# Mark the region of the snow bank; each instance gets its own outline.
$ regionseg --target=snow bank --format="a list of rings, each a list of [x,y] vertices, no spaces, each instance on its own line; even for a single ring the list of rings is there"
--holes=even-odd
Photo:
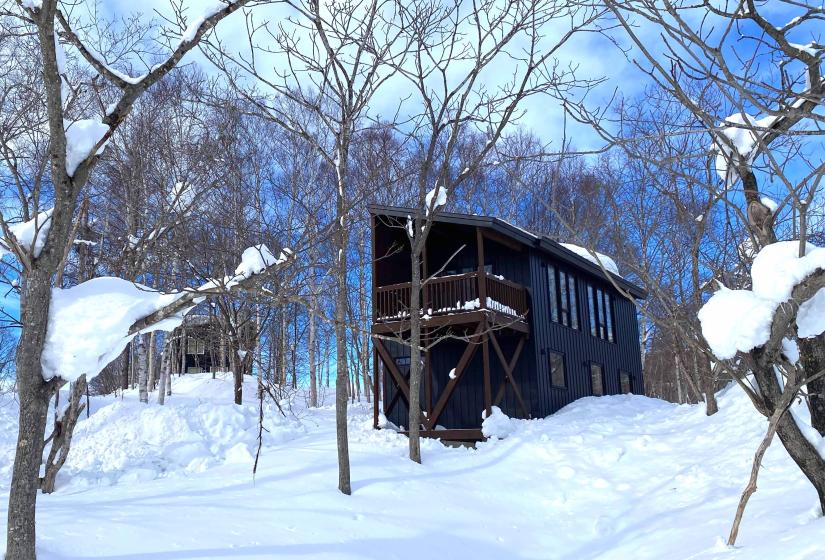
[[[492,438],[497,438],[501,439],[506,437],[516,430],[516,423],[510,418],[502,412],[500,408],[492,405],[490,417],[486,417],[486,411],[482,411],[482,433],[485,437]]]
[[[747,352],[766,343],[769,337],[772,320],[778,306],[789,299],[795,286],[818,269],[825,268],[825,249],[807,243],[804,257],[799,258],[799,241],[783,241],[766,246],[755,257],[751,268],[752,290],[730,290],[722,286],[700,310],[698,315],[704,335],[715,355],[721,359],[732,359],[738,351]],[[813,337],[825,332],[825,294],[817,293],[812,299],[801,304],[797,318],[800,337]]]
[[[42,355],[43,375],[47,380],[57,376],[72,382],[84,373],[91,379],[122,352],[132,337],[128,331],[132,324],[180,298],[182,294],[165,294],[135,283],[112,277],[103,277],[90,280],[68,289],[53,288],[45,348]],[[173,330],[183,319],[182,314],[155,326],[161,330]]]
[[[300,420],[272,414],[257,475],[252,480],[250,458],[255,449],[254,383],[245,384],[245,405],[231,405],[231,380],[206,374],[173,377],[173,394],[165,406],[138,405],[136,392],[127,391],[123,401],[93,397],[91,420],[81,419],[67,464],[58,479],[57,492],[38,502],[38,554],[44,558],[263,558],[347,560],[381,558],[407,560],[443,556],[480,560],[507,559],[656,560],[669,559],[812,560],[825,554],[825,520],[816,513],[817,495],[777,441],[766,453],[758,490],[748,507],[735,550],[717,544],[726,537],[766,424],[737,385],[719,394],[720,413],[707,418],[703,405],[678,405],[635,395],[582,398],[547,419],[511,420],[512,430],[505,439],[492,438],[473,449],[445,447],[430,439],[422,441],[423,465],[408,460],[408,440],[392,430],[372,430],[372,405],[358,402],[348,406],[353,495],[338,493],[334,407],[299,410]],[[17,413],[12,396],[0,396],[0,492],[8,489]],[[805,405],[795,404],[792,412],[806,420]],[[409,511],[427,511],[410,524]]]
[[[560,243],[561,246],[570,251],[578,255],[599,266],[603,266],[608,271],[618,276],[620,275],[618,267],[614,260],[610,257],[599,252],[595,252],[595,257],[588,249],[574,244],[566,243]]]

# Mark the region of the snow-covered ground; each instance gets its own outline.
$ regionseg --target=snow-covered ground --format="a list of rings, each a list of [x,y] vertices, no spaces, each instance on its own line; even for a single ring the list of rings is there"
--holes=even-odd
[[[58,492],[38,499],[38,538],[40,558],[183,559],[203,558],[398,559],[450,558],[485,559],[812,559],[825,557],[825,522],[817,515],[815,495],[777,444],[769,451],[758,489],[749,506],[736,550],[723,545],[755,449],[765,426],[736,387],[720,396],[721,413],[706,419],[700,406],[678,406],[636,395],[582,399],[546,420],[515,421],[509,438],[481,443],[477,449],[448,448],[430,440],[425,443],[423,466],[405,460],[405,439],[391,432],[371,430],[371,409],[367,404],[352,406],[350,417],[353,496],[338,494],[333,412],[329,407],[311,411],[295,403],[295,415],[285,419],[269,411],[259,472],[253,481],[251,468],[257,434],[257,414],[253,384],[247,385],[248,406],[231,405],[231,380],[194,375],[173,379],[174,394],[166,406],[138,404],[136,395],[93,399],[91,419],[79,422],[70,459],[58,480]],[[9,474],[16,430],[14,401],[4,396],[0,406],[0,522],[5,523]]]

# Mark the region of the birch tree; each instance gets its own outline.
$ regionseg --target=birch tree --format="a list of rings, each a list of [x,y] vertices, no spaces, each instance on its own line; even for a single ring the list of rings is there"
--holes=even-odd
[[[72,231],[81,194],[105,145],[129,114],[136,100],[150,87],[162,78],[222,19],[249,2],[242,0],[214,8],[179,33],[179,38],[158,62],[136,77],[110,66],[76,31],[77,25],[54,0],[20,2],[3,14],[3,30],[37,45],[39,63],[33,69],[45,95],[37,102],[45,118],[46,169],[52,194],[38,184],[28,212],[36,212],[32,225],[35,235],[28,243],[14,234],[2,216],[2,232],[8,248],[21,264],[20,299],[21,332],[16,361],[20,403],[19,430],[9,498],[7,540],[7,557],[23,559],[35,558],[35,506],[49,397],[61,378],[44,376],[41,359],[46,339],[53,280],[64,264],[64,256],[72,242]],[[91,81],[73,82],[75,77],[68,67],[65,47],[69,45],[86,64],[86,77],[99,76],[110,86],[103,92]],[[37,204],[46,204],[50,194],[55,205],[46,211]]]

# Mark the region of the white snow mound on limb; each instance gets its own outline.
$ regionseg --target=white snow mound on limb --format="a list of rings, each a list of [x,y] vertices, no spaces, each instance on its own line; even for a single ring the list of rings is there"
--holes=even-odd
[[[255,274],[259,274],[264,271],[268,267],[285,261],[287,257],[283,252],[277,259],[266,245],[262,244],[245,249],[241,257],[241,261],[234,274],[247,278]]]
[[[427,213],[447,204],[447,195],[448,193],[446,188],[442,186],[436,186],[435,188],[428,192],[425,198],[425,205]]]
[[[91,379],[120,354],[134,335],[129,335],[129,328],[135,323],[179,299],[184,293],[167,294],[116,277],[102,277],[90,280],[68,289],[53,288],[45,346],[41,357],[43,378],[47,380],[58,376],[67,381],[73,381],[83,374]],[[173,330],[183,319],[182,313],[177,317],[166,320],[153,326],[151,330]]]
[[[599,266],[599,262],[608,271],[618,276],[620,275],[618,267],[615,261],[610,257],[604,254],[595,251],[595,256],[586,248],[570,243],[560,243],[561,246],[571,251],[593,263]]]
[[[719,124],[718,139],[713,142],[712,149],[717,153],[716,162],[716,168],[718,176],[729,185],[733,183],[737,175],[735,170],[729,168],[729,163],[737,167],[742,161],[750,165],[756,155],[759,139],[775,121],[775,117],[769,116],[761,118],[745,113],[736,113],[726,118],[724,122]]]
[[[698,315],[704,336],[717,358],[722,359],[729,359],[734,357],[738,351],[746,352],[767,342],[770,335],[770,328],[776,304],[761,297],[749,290],[731,290],[722,286],[699,311]]]
[[[28,221],[9,225],[8,227],[20,246],[27,251],[38,257],[43,249],[52,222],[51,218],[54,208],[41,212],[33,219]],[[0,257],[10,251],[11,243],[3,239],[0,243]]]
[[[105,135],[109,130],[109,126],[104,124],[97,118],[86,119],[65,123],[66,147],[66,170],[68,175],[72,176],[81,162],[89,156],[91,151]],[[108,141],[97,148],[96,155],[101,155]]]
[[[211,17],[235,2],[235,0],[227,0],[225,1],[218,1],[206,2],[206,5],[202,9],[201,13],[191,20],[181,38],[181,42],[188,42],[193,40],[206,19]]]
[[[738,351],[747,352],[766,343],[770,335],[770,329],[777,306],[789,299],[795,287],[818,269],[825,269],[825,249],[807,243],[804,257],[799,257],[799,241],[783,241],[766,246],[755,256],[751,271],[752,290],[730,290],[722,286],[700,310],[698,315],[704,335],[715,355],[721,359],[732,359]],[[820,291],[814,297],[800,305],[797,320],[800,337],[813,337],[825,332],[825,295]]]
[[[498,406],[492,406],[490,416],[486,418],[486,411],[482,411],[482,433],[485,437],[502,439],[513,433],[517,426],[513,419],[509,418]]]
[[[794,287],[819,268],[825,268],[825,250],[807,242],[805,249],[805,254],[802,258],[798,257],[800,244],[798,241],[782,241],[765,246],[755,257],[751,269],[753,292],[764,298],[778,302],[783,302],[788,300]]]

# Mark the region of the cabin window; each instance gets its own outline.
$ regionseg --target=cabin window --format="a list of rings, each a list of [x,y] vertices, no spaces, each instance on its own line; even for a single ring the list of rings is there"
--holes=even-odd
[[[575,329],[579,329],[579,319],[577,298],[576,281],[575,277],[553,265],[548,265],[548,291],[551,320]]]
[[[610,293],[601,288],[596,287],[592,285],[587,285],[587,293],[590,329],[592,335],[601,339],[611,342],[615,342],[613,318],[613,298]]]
[[[624,371],[619,371],[620,390],[622,394],[628,394],[632,392],[632,378],[629,373]]]
[[[197,373],[201,373],[203,372],[202,368],[196,366],[194,367],[188,367],[186,371],[188,373],[193,374]]]
[[[406,376],[410,372],[411,356],[400,356],[393,358],[398,370],[401,374]]]
[[[200,354],[205,354],[205,341],[201,340],[194,337],[187,337],[187,354],[193,355]]]
[[[552,386],[558,388],[567,388],[564,358],[563,354],[554,351],[550,351],[549,356],[550,378]]]
[[[593,396],[604,396],[604,386],[603,369],[601,365],[596,363],[591,363],[590,367],[591,387]]]

